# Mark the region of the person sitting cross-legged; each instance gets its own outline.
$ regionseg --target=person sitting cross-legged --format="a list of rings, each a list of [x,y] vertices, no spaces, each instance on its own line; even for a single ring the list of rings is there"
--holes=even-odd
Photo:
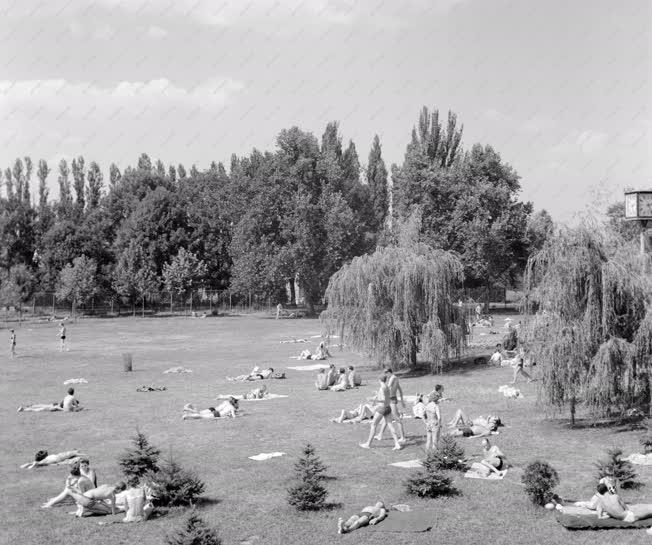
[[[383,502],[379,502],[372,506],[367,506],[361,510],[361,512],[350,517],[345,523],[342,517],[338,519],[338,533],[341,534],[348,533],[366,525],[374,525],[386,518],[387,512]]]

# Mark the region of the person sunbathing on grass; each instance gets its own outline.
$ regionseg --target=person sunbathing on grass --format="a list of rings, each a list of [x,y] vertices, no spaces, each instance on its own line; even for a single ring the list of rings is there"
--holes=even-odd
[[[35,456],[35,461],[27,463],[19,466],[24,469],[30,469],[37,467],[58,464],[63,462],[80,456],[81,454],[76,448],[75,450],[62,452],[57,454],[48,455],[48,452],[44,450],[38,451]]]
[[[343,518],[338,518],[338,533],[341,534],[348,533],[366,525],[374,525],[381,521],[387,517],[387,511],[382,501],[372,506],[367,506],[362,509],[360,513],[352,516],[344,523]]]
[[[67,491],[70,488],[82,494],[87,490],[91,489],[97,486],[97,477],[95,471],[90,468],[89,460],[86,458],[80,458],[77,463],[74,463],[71,467],[70,475],[67,477],[63,491],[57,496],[52,498],[41,506],[43,508],[50,508],[66,499],[69,495]]]
[[[591,500],[587,501],[580,501],[574,502],[573,506],[581,507],[592,510],[596,510],[598,505],[599,497],[597,493],[592,496]],[[609,493],[616,494],[616,483],[612,477],[607,476],[602,478],[598,481],[598,484],[605,484]],[[563,506],[555,502],[552,502],[556,504],[556,508],[563,511]]]
[[[105,521],[97,523],[100,525],[105,525],[117,523],[143,522],[147,520],[153,511],[154,508],[150,498],[148,496],[147,489],[138,487],[140,488],[131,488],[116,495],[115,503],[117,509],[126,512],[125,518],[120,521]]]
[[[186,404],[183,409],[184,413],[182,416],[182,420],[191,419],[210,419],[230,416],[234,418],[238,409],[238,400],[233,397],[230,397],[216,407],[211,407],[201,410],[196,409],[192,404]]]
[[[333,418],[329,421],[337,423],[359,423],[363,420],[373,418],[374,414],[374,409],[372,405],[368,403],[363,403],[351,410],[342,410],[340,416],[336,418]]]
[[[626,504],[617,494],[609,492],[607,485],[601,482],[597,487],[597,506],[596,510],[599,518],[614,518],[629,523],[652,517],[652,504]]]
[[[258,399],[263,399],[268,395],[267,388],[264,384],[258,388],[254,389],[247,393],[243,394],[243,399],[247,400]]]
[[[126,489],[126,484],[122,481],[112,485],[105,484],[98,487],[87,490],[82,493],[71,487],[66,488],[67,495],[74,499],[78,507],[75,516],[80,517],[96,514],[116,514],[116,494]]]
[[[230,381],[238,381],[242,382],[247,381],[262,380],[270,378],[274,373],[274,369],[270,367],[262,370],[257,366],[253,368],[250,374],[246,375],[241,375],[234,377],[225,377]]]
[[[26,406],[19,406],[16,412],[51,412],[56,411],[73,412],[82,410],[82,407],[80,407],[79,402],[74,395],[74,388],[68,388],[67,394],[60,403],[42,404],[34,404]]]
[[[458,409],[451,422],[449,422],[448,426],[455,429],[449,431],[449,435],[468,437],[481,437],[497,433],[497,428],[503,425],[499,417],[490,415],[485,417],[480,416],[472,420],[467,417],[460,408]]]
[[[82,494],[89,490],[93,489],[95,486],[89,477],[81,473],[81,466],[79,462],[76,462],[71,465],[70,472],[67,478],[63,492],[45,503],[40,507],[45,509],[50,508],[61,502],[68,497],[70,497],[69,491],[72,490],[79,494]]]
[[[505,455],[496,445],[492,446],[488,438],[482,439],[483,455],[482,461],[472,463],[471,469],[486,477],[493,473],[502,476],[505,474],[505,469],[507,464]]]

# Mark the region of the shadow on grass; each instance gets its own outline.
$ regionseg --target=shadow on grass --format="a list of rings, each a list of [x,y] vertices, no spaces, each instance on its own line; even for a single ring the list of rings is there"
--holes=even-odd
[[[636,418],[626,419],[618,417],[613,418],[586,418],[576,419],[574,424],[567,418],[557,420],[557,424],[562,427],[569,429],[581,430],[586,429],[602,429],[613,428],[613,431],[618,433],[647,430],[647,419]]]

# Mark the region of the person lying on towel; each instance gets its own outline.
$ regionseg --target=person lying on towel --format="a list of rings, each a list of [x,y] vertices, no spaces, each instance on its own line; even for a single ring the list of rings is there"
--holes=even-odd
[[[362,509],[362,510],[359,514],[351,516],[345,523],[342,518],[338,518],[338,533],[341,534],[347,533],[367,525],[374,525],[386,518],[387,512],[383,502],[379,502],[372,506],[368,506]]]
[[[200,410],[196,409],[192,404],[186,404],[183,409],[182,419],[210,419],[230,416],[231,417],[235,417],[238,409],[238,400],[232,397],[229,398],[218,405],[218,406]]]
[[[633,504],[627,505],[617,494],[609,492],[607,485],[601,482],[597,487],[598,498],[596,510],[599,518],[613,518],[627,522],[631,522],[652,517],[652,504]]]

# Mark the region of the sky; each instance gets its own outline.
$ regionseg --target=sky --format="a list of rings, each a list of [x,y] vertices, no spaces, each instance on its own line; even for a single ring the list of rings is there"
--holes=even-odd
[[[563,0],[245,0],[226,2],[207,0],[0,0],[0,165],[5,169],[18,157],[47,160],[53,170],[48,179],[53,199],[58,197],[56,168],[60,159],[80,156],[99,162],[106,179],[111,161],[121,168],[135,164],[141,152],[164,162],[206,169],[213,160],[229,165],[231,154],[246,155],[254,148],[273,151],[279,131],[296,125],[320,138],[328,121],[338,120],[345,147],[353,139],[364,166],[375,133],[380,137],[385,162],[400,164],[421,107],[455,112],[464,127],[463,146],[468,149],[475,143],[493,146],[521,177],[521,198],[550,213],[556,221],[570,223],[621,198],[625,188],[652,188],[652,125],[650,108],[652,65],[652,3],[648,0]]]

